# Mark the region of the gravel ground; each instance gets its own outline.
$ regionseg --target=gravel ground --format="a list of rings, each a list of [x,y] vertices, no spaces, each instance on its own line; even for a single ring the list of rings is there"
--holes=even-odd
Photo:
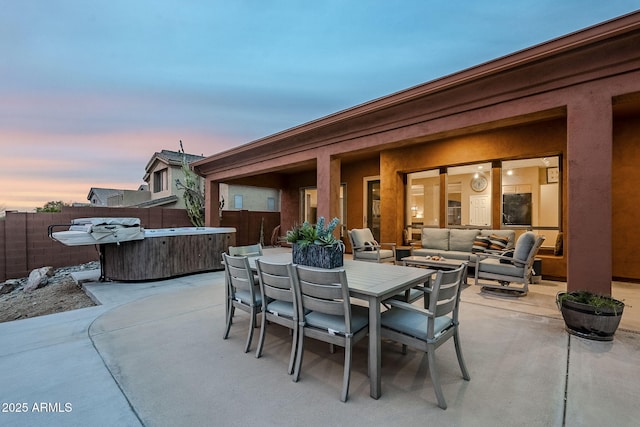
[[[85,264],[55,269],[54,276],[49,278],[48,284],[29,293],[23,291],[23,287],[27,282],[27,277],[19,279],[20,283],[13,291],[6,294],[0,295],[0,323],[10,321],[34,317],[77,309],[96,305],[73,280],[70,273],[76,271],[99,268],[98,261]]]

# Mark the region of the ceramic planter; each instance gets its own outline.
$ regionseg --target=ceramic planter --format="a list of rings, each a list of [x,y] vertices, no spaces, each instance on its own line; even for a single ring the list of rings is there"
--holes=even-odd
[[[614,309],[613,307],[596,307],[584,303],[567,300],[559,300],[563,293],[558,295],[558,305],[562,314],[568,332],[574,335],[584,338],[601,341],[611,341],[619,325],[624,308],[624,304],[621,301],[619,306]]]
[[[330,269],[343,266],[343,253],[342,248],[337,245],[331,246],[310,245],[303,247],[294,242],[292,251],[293,261],[294,264]]]

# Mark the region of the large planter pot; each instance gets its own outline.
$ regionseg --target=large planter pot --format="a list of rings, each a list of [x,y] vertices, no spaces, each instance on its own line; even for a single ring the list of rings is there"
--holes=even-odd
[[[562,296],[566,293],[559,293],[557,301],[561,312],[568,332],[577,336],[588,339],[602,341],[611,341],[619,325],[624,307],[622,302],[609,298],[608,299],[618,303],[618,307],[599,307],[597,308],[590,304],[562,299]]]
[[[326,246],[310,245],[303,247],[294,242],[292,251],[293,263],[308,266],[330,269],[343,266],[343,252],[342,248],[336,245],[334,246]]]

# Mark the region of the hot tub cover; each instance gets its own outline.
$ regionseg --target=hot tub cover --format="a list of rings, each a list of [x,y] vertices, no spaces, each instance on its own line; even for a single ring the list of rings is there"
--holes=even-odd
[[[67,231],[54,232],[50,234],[53,239],[68,246],[93,245],[98,244],[117,243],[134,240],[140,240],[144,239],[144,230],[140,225],[140,218],[80,218],[74,220]]]

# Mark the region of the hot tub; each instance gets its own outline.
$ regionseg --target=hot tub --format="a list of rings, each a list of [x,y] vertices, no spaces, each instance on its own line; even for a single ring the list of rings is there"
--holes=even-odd
[[[222,262],[222,253],[227,251],[228,247],[235,244],[235,228],[227,227],[180,227],[163,229],[144,229],[144,239],[121,242],[117,244],[100,244],[100,252],[102,272],[102,278],[117,281],[139,281],[163,279],[190,274],[224,269]]]

